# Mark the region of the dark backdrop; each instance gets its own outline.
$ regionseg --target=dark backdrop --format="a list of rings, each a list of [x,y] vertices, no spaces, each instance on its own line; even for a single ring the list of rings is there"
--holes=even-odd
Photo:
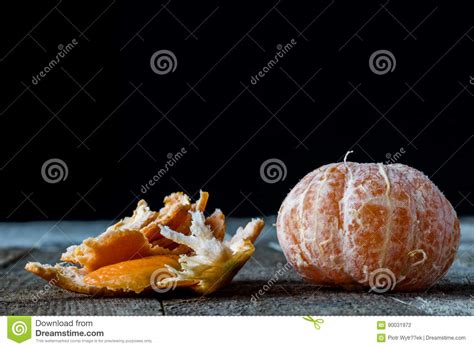
[[[474,213],[472,98],[474,92],[473,9],[469,1],[279,1],[186,1],[155,1],[141,2],[109,1],[15,1],[15,9],[2,2],[0,11],[1,127],[1,219],[8,221],[35,219],[114,218],[131,210],[138,198],[145,198],[158,209],[165,194],[179,189],[195,197],[200,188],[211,191],[210,205],[233,215],[274,214],[290,188],[306,173],[326,163],[340,161],[348,150],[354,151],[349,160],[364,162],[401,162],[422,170],[438,185],[461,214]],[[150,58],[159,50],[172,51],[173,71],[157,74],[151,69]],[[389,71],[374,73],[369,66],[370,55],[379,50],[388,50],[392,56]],[[73,39],[77,43],[36,85],[32,79]],[[59,179],[41,172],[51,159],[59,159],[63,172]],[[279,166],[276,177],[262,177],[261,168],[267,160]],[[251,78],[270,64],[270,70],[253,85]],[[270,62],[279,49],[286,52],[276,64]],[[166,169],[166,162],[171,155],[180,159]],[[141,187],[155,176],[155,185],[146,190]]]

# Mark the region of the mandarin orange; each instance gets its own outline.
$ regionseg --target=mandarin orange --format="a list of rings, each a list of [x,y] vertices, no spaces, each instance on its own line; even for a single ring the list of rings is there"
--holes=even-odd
[[[445,274],[454,260],[460,241],[460,226],[456,213],[450,203],[430,179],[419,171],[406,165],[344,162],[325,165],[306,175],[290,192],[281,206],[277,220],[277,233],[280,244],[288,261],[304,279],[323,285],[338,286],[346,288],[369,287],[376,292],[395,291],[413,291],[427,289]]]

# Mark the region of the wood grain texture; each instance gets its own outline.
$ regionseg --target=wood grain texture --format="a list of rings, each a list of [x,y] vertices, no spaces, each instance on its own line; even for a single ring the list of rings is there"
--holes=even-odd
[[[23,248],[13,248],[11,249],[7,249],[3,250],[0,254],[0,268],[3,268],[18,261],[20,259],[26,254],[27,250]]]
[[[95,298],[67,292],[49,285],[45,282],[22,269],[27,261],[38,261],[44,263],[56,263],[64,247],[49,247],[45,249],[0,249],[0,315],[258,315],[305,315],[309,314],[322,315],[474,315],[474,239],[470,235],[464,238],[453,266],[445,277],[428,291],[413,293],[388,293],[380,295],[364,291],[349,292],[338,289],[324,288],[302,281],[291,268],[286,266],[286,261],[282,253],[268,248],[264,243],[260,243],[254,256],[241,271],[231,284],[214,294],[206,296],[198,296],[186,291],[177,291],[164,294],[154,294],[143,297]]]

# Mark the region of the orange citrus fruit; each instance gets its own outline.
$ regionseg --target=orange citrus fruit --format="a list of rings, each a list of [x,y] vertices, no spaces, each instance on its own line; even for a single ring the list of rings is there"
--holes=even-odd
[[[404,291],[414,291],[428,288],[446,273],[453,261],[459,245],[460,227],[456,213],[450,203],[430,179],[419,171],[406,165],[344,162],[326,165],[308,174],[293,188],[284,201],[278,214],[277,225],[278,239],[288,261],[303,278],[318,284],[351,288],[361,286],[376,288],[381,285],[387,285],[387,290]]]

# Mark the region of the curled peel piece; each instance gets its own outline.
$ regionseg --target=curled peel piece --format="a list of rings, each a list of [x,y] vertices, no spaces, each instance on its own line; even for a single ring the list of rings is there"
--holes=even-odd
[[[192,218],[191,235],[187,236],[174,231],[164,225],[161,232],[163,236],[176,242],[185,245],[194,250],[195,255],[180,255],[179,261],[181,269],[171,269],[177,276],[165,279],[156,284],[159,287],[168,287],[173,283],[177,283],[189,281],[196,281],[195,285],[189,287],[196,292],[204,294],[210,293],[227,284],[236,274],[252,255],[255,249],[253,243],[260,233],[264,225],[263,219],[254,219],[244,228],[239,228],[235,236],[229,241],[223,242],[217,239],[209,226],[206,225],[204,215],[200,212],[191,212]]]
[[[225,217],[221,210],[217,209],[216,209],[213,214],[206,218],[205,224],[210,227],[214,235],[214,237],[220,241],[224,241],[226,226],[225,221]]]
[[[239,228],[236,234],[231,240],[224,242],[225,231],[226,227],[224,214],[218,209],[205,219],[203,212],[207,204],[208,196],[207,192],[201,192],[200,200],[191,205],[189,198],[182,193],[175,193],[165,198],[165,206],[158,212],[151,211],[145,201],[140,201],[132,216],[119,221],[97,237],[84,240],[79,246],[74,245],[68,248],[61,258],[65,262],[52,265],[31,262],[24,266],[26,270],[63,289],[88,295],[113,296],[136,294],[153,290],[160,293],[180,287],[187,287],[198,293],[209,293],[228,283],[251,256],[254,250],[253,243],[264,226],[263,220],[253,220],[244,228]]]
[[[26,270],[42,278],[51,285],[54,285],[69,291],[91,295],[101,295],[103,296],[118,295],[116,292],[107,290],[106,288],[89,285],[84,282],[84,277],[88,272],[84,269],[80,269],[74,266],[69,266],[58,264],[54,266],[47,264],[41,264],[38,262],[28,262],[25,267]]]
[[[208,192],[200,191],[200,197],[198,201],[191,205],[189,199],[186,195],[183,196],[187,199],[179,204],[179,200],[174,197],[177,194],[172,194],[164,199],[165,207],[159,213],[163,213],[165,209],[174,212],[171,214],[167,214],[168,218],[158,218],[140,230],[155,247],[155,245],[172,250],[178,247],[178,245],[172,241],[163,237],[160,232],[161,228],[160,225],[165,225],[175,230],[185,234],[190,234],[191,217],[189,213],[191,211],[204,211],[206,207],[209,195]],[[183,253],[187,251],[186,247],[183,246],[179,251]],[[169,208],[174,206],[174,208]]]
[[[26,265],[25,269],[39,276],[51,284],[73,292],[97,296],[113,296],[144,292],[151,290],[150,276],[158,269],[164,269],[168,266],[179,267],[178,257],[174,255],[159,255],[121,262],[114,264],[102,267],[92,272],[72,266],[64,264],[48,265],[43,265],[37,262],[31,262]],[[172,273],[168,273],[167,276],[172,276]]]
[[[62,261],[84,266],[89,271],[93,271],[101,267],[123,261],[156,255],[179,254],[187,251],[186,247],[181,247],[163,238],[159,232],[159,225],[167,225],[184,233],[188,233],[190,224],[189,211],[193,206],[197,206],[201,209],[205,209],[208,196],[207,192],[201,192],[201,196],[197,203],[192,205],[188,196],[179,191],[168,196],[164,200],[164,207],[158,212],[151,211],[147,204],[144,200],[140,200],[132,216],[125,218],[108,228],[105,232],[98,236],[84,240],[82,244],[70,246],[61,257]]]
[[[151,289],[151,275],[157,270],[165,270],[167,266],[179,267],[178,257],[173,255],[166,256],[161,254],[160,256],[152,256],[134,260],[126,261],[111,265],[106,266],[99,269],[84,276],[84,282],[90,286],[101,287],[114,291],[123,291],[139,293]],[[172,276],[173,274],[168,272],[163,276]]]
[[[70,246],[60,259],[66,262],[82,265],[89,271],[93,271],[102,267],[123,261],[141,258],[154,255],[161,255],[173,253],[174,252],[157,245],[153,246],[139,230],[121,230],[117,231],[108,231],[98,237],[86,239],[80,246]]]
[[[148,225],[144,226],[141,230],[150,242],[161,239],[162,237],[160,233],[159,226],[161,224],[163,225],[174,226],[174,228],[186,230],[188,212],[192,207],[189,197],[181,192],[177,193],[174,193],[164,198],[164,207],[157,213],[155,217]],[[201,191],[201,197],[203,194]]]

